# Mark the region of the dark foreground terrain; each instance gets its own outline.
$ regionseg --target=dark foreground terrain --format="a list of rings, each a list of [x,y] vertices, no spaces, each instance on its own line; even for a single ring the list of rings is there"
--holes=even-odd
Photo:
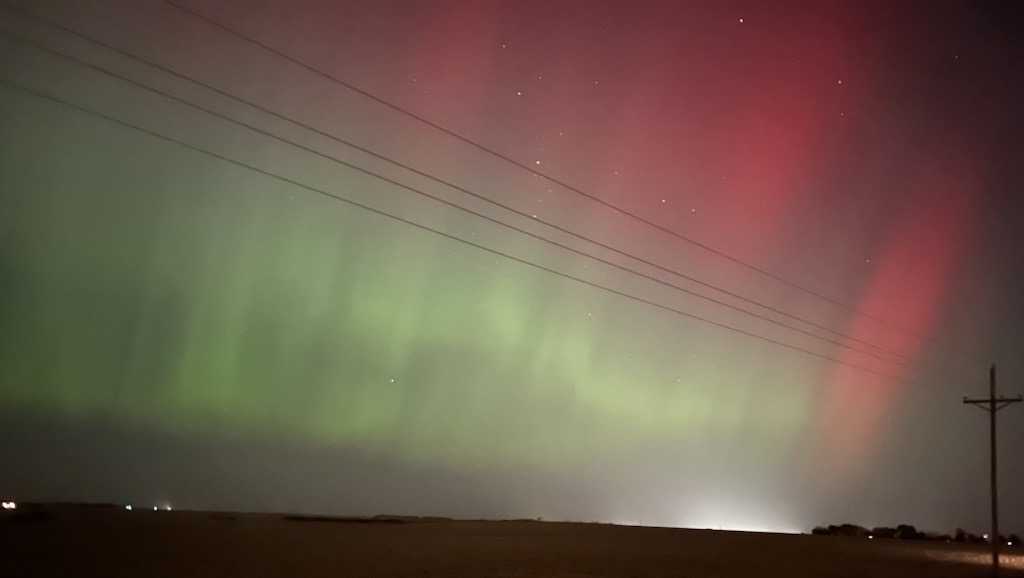
[[[668,577],[975,577],[988,576],[984,547],[926,542],[911,542],[823,536],[770,534],[528,521],[457,521],[410,519],[352,519],[236,513],[127,511],[119,508],[47,507],[33,513],[26,509],[0,514],[0,576],[139,577],[143,576],[334,577]],[[1024,552],[1006,556],[1007,576],[1024,576]]]

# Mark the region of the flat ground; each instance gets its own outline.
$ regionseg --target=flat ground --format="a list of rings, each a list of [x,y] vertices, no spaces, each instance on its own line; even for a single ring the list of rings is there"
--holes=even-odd
[[[984,547],[940,543],[625,526],[523,521],[434,521],[376,522],[332,519],[290,519],[281,515],[135,511],[115,509],[48,508],[45,515],[29,516],[27,511],[0,514],[0,576],[68,576],[297,577],[543,577],[547,578],[622,577],[929,577],[988,577]],[[1008,576],[1024,576],[1024,552],[1006,558]]]

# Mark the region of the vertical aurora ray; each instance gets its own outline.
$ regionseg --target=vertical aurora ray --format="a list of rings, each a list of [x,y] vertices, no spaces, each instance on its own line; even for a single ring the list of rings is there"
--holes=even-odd
[[[882,244],[875,273],[865,288],[861,303],[862,309],[890,321],[908,362],[902,380],[883,379],[866,387],[858,387],[860,377],[839,369],[831,373],[829,380],[833,385],[821,415],[826,424],[843,416],[847,428],[830,430],[829,451],[838,467],[837,473],[841,478],[850,475],[848,469],[859,470],[868,466],[870,452],[893,430],[883,421],[901,399],[907,386],[905,381],[921,374],[929,339],[935,334],[943,310],[952,305],[949,295],[955,273],[960,269],[974,226],[969,191],[978,190],[977,178],[968,166],[953,166],[924,161],[907,186],[925,191],[927,195],[935,199],[932,205],[915,209],[896,225],[890,241]],[[870,335],[877,330],[878,322],[863,317],[855,320],[851,330],[851,335]],[[954,358],[946,361],[952,368],[962,365],[964,360]]]

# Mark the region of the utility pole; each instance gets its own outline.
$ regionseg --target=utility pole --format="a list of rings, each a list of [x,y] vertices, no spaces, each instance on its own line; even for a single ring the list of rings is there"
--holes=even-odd
[[[977,406],[989,412],[990,416],[990,472],[991,494],[991,527],[990,540],[992,548],[992,570],[993,576],[998,576],[999,570],[999,549],[1000,543],[998,521],[997,461],[996,425],[997,421],[996,417],[998,411],[1014,403],[1024,401],[1021,396],[1005,398],[997,397],[996,386],[996,368],[994,364],[989,367],[989,386],[990,392],[988,398],[972,398],[964,397],[963,403]]]

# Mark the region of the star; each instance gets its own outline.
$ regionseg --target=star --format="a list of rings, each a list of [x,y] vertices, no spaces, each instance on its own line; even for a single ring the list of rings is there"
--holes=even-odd
[[[667,203],[667,200],[665,199],[661,199],[661,203],[663,204]]]
[[[516,91],[516,95],[519,96],[523,96],[523,92],[521,91]]]
[[[541,165],[541,161],[539,160],[535,160],[535,165]]]
[[[389,381],[389,383],[393,383],[392,384],[396,382],[396,379],[394,378],[390,378]]]
[[[838,85],[842,85],[843,84],[843,80],[842,79],[838,79],[837,82]]]
[[[690,213],[694,215],[697,213],[697,212],[696,208],[691,208]]]
[[[504,49],[508,47],[508,43],[506,42],[502,42],[500,45],[501,48]]]
[[[594,80],[593,83],[594,87],[595,86],[599,85],[600,80]]]
[[[869,258],[866,258],[865,261],[866,264],[869,264],[873,261]]]
[[[738,20],[739,23],[744,23],[744,19],[743,17],[739,17]]]

